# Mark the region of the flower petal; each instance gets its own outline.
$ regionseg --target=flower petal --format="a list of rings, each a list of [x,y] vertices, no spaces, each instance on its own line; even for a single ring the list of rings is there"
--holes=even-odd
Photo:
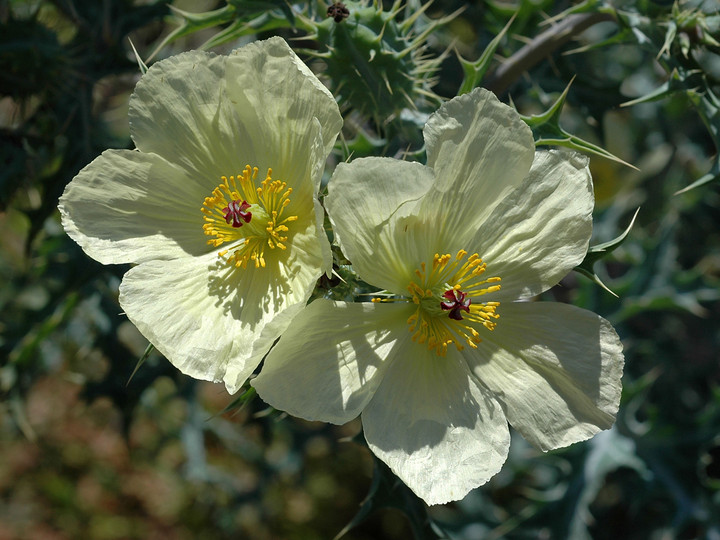
[[[247,135],[252,139],[253,153],[260,168],[272,167],[279,177],[293,186],[297,184],[293,178],[308,160],[308,146],[313,143],[313,124],[319,123],[322,139],[322,152],[316,152],[320,158],[320,164],[313,179],[314,193],[318,190],[325,158],[329,155],[342,125],[342,119],[337,105],[332,95],[296,55],[283,39],[275,37],[264,41],[251,43],[230,53],[226,67],[226,92],[244,129],[252,131]]]
[[[477,89],[443,104],[429,119],[424,130],[428,158],[426,164],[434,170],[437,181],[423,203],[422,212],[434,226],[434,232],[447,247],[445,253],[467,247],[467,242],[501,200],[523,181],[532,164],[535,147],[531,131],[515,110],[499,102],[492,92],[482,89]]]
[[[208,194],[218,184],[221,176],[239,174],[246,165],[257,166],[263,175],[269,167],[273,169],[273,178],[285,181],[295,189],[317,192],[324,164],[342,124],[338,108],[331,95],[280,37],[250,44],[224,56],[195,51],[180,54],[154,64],[139,81],[131,98],[129,112],[132,135],[138,150],[156,153],[186,170],[190,178],[204,186]],[[320,149],[312,150],[320,133]]]
[[[210,250],[203,232],[203,220],[200,208],[205,195],[180,169],[156,155],[124,150],[108,150],[85,167],[66,188],[59,202],[63,225],[69,236],[77,242],[88,255],[104,264],[132,262],[136,263],[151,259],[169,259],[206,253]]]
[[[230,393],[237,391],[257,366],[274,341],[287,327],[292,319],[304,306],[320,271],[317,265],[298,275],[277,261],[268,262],[268,267],[255,269],[251,264],[246,269],[231,267],[212,253],[204,256],[171,261],[155,260],[146,262],[130,270],[124,277],[120,287],[120,303],[128,317],[159,351],[184,373],[203,380],[224,381]]]
[[[408,305],[399,304],[345,303],[320,299],[313,302],[298,315],[268,356],[259,376],[252,381],[261,398],[274,407],[302,418],[342,424],[358,416],[371,398],[382,378],[390,361],[410,336],[405,324],[410,309]]]
[[[489,392],[476,383],[463,359],[454,352],[441,359],[423,346],[413,344],[393,361],[374,397],[362,414],[364,430],[369,447],[401,479],[420,497],[430,504],[439,504],[463,498],[471,489],[481,485],[500,470],[506,458],[510,441],[507,421],[500,405]]]
[[[544,451],[565,446],[588,438],[613,424],[620,400],[623,363],[622,346],[616,333],[607,321],[591,312],[567,304],[535,302],[501,303],[498,309],[499,317],[495,331],[485,333],[477,351],[464,352],[473,372],[483,384],[493,392],[503,404],[509,421],[530,443]]]
[[[529,175],[514,192],[500,203],[478,232],[472,244],[488,265],[488,273],[502,277],[501,289],[493,299],[514,299],[537,295],[557,283],[584,259],[592,231],[593,189],[587,158],[574,152],[552,150],[537,152]]]
[[[231,103],[225,97],[225,84],[224,80],[226,57],[199,51],[190,51],[173,56],[154,64],[138,82],[130,99],[129,112],[131,134],[136,146],[141,152],[156,153],[183,168],[189,177],[201,184],[208,184],[211,191],[219,182],[220,176],[236,174],[241,171],[246,164],[255,165],[254,161],[247,161],[253,154],[237,151],[253,145],[246,130],[242,129]]]
[[[400,293],[404,292],[411,275],[418,263],[407,251],[414,249],[415,243],[408,238],[404,238],[404,229],[399,223],[410,214],[414,213],[417,202],[427,191],[434,181],[432,170],[418,163],[405,162],[389,158],[360,158],[351,163],[338,165],[328,186],[329,193],[325,200],[325,205],[332,222],[337,241],[359,275],[369,283],[380,288]]]

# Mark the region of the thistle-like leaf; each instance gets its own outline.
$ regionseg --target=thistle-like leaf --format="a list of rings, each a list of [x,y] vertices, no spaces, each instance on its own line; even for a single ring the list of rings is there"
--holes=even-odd
[[[630,223],[624,232],[614,239],[607,242],[601,243],[590,247],[583,261],[574,270],[587,277],[613,295],[618,296],[604,284],[594,271],[594,264],[611,253],[625,241],[633,226],[640,209],[638,207]]]
[[[202,48],[207,49],[233,40],[247,34],[279,28],[291,28],[295,23],[295,16],[290,5],[284,2],[244,1],[235,0],[228,0],[227,5],[214,10],[198,13],[192,13],[170,6],[180,25],[161,41],[146,61],[153,58],[163,47],[176,40],[204,29],[228,25],[203,44]]]
[[[128,38],[128,42],[129,41],[137,62],[138,63],[138,67],[142,75],[143,75],[147,72],[148,68],[148,66],[143,61],[137,51],[134,45],[134,44],[130,38]]]
[[[212,417],[221,416],[226,413],[233,412],[231,413],[236,414],[244,409],[254,400],[257,395],[255,388],[251,386],[247,386],[244,391],[240,393],[222,410],[214,415]]]
[[[180,20],[180,25],[162,40],[146,60],[146,63],[153,58],[167,45],[184,36],[189,35],[204,29],[213,27],[232,22],[235,17],[235,7],[228,5],[215,10],[199,13],[193,13],[178,9],[172,6],[170,6],[176,18]]]
[[[138,361],[125,386],[129,385],[135,375],[139,370],[141,366],[145,363],[150,355],[154,349],[154,345],[151,343],[149,343],[146,348],[143,354]]]
[[[584,140],[564,130],[559,123],[560,117],[572,80],[563,92],[547,111],[540,114],[529,116],[521,116],[528,126],[532,129],[536,146],[557,146],[569,148],[583,153],[595,155],[620,163],[634,169],[638,169],[599,146]]]
[[[683,91],[687,89],[688,74],[681,74],[677,69],[672,71],[668,80],[656,89],[645,95],[623,103],[619,106],[625,107],[662,100],[674,94],[679,91]],[[691,75],[699,74],[699,72],[693,72]]]
[[[701,93],[690,90],[686,93],[695,107],[704,123],[712,139],[716,149],[716,153],[713,164],[710,171],[675,194],[680,194],[713,181],[720,180],[720,99],[714,94],[707,81],[704,81],[705,90]]]
[[[483,78],[490,66],[495,52],[501,41],[506,34],[515,19],[516,15],[514,14],[502,30],[498,34],[488,45],[483,52],[478,60],[473,62],[463,59],[458,53],[457,55],[465,74],[464,79],[456,95],[461,95],[469,92],[473,89],[481,84]]]
[[[448,538],[430,518],[427,507],[403,482],[394,475],[386,465],[373,455],[374,468],[372,482],[368,494],[362,503],[357,513],[349,523],[335,536],[334,540],[338,540],[369,517],[376,510],[386,508],[394,508],[404,513],[408,519],[415,540],[434,540]],[[365,443],[361,438],[356,438],[357,443]]]

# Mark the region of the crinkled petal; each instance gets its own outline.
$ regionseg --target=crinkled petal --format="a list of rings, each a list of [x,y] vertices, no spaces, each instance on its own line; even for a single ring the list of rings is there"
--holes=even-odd
[[[515,110],[499,102],[491,92],[483,89],[476,90],[446,102],[429,119],[424,130],[428,158],[426,164],[434,170],[437,181],[422,203],[422,215],[433,225],[432,234],[437,235],[447,252],[463,248],[501,200],[524,180],[532,164],[535,148],[531,131]]]
[[[245,364],[256,366],[277,339],[286,329],[292,320],[304,307],[318,279],[323,272],[331,268],[332,258],[324,230],[317,231],[317,220],[308,217],[293,223],[294,234],[286,250],[266,250],[267,267],[263,269],[246,268],[234,270],[228,273],[227,289],[222,293],[229,302],[233,294],[232,287],[237,289],[237,299],[233,300],[235,304],[242,299],[243,307],[237,316],[245,323],[253,320],[264,321],[256,327],[252,353]],[[230,394],[236,392],[248,378],[243,363],[237,362],[228,365],[224,380]],[[323,212],[316,200],[316,211]]]
[[[219,182],[220,176],[238,174],[246,164],[255,165],[252,152],[251,126],[243,128],[230,102],[226,97],[224,80],[226,57],[199,51],[190,51],[173,56],[154,64],[138,82],[130,99],[129,114],[131,135],[140,152],[156,153],[183,168],[192,180],[213,189]]]
[[[356,160],[349,164],[339,164],[328,186],[329,192],[325,202],[338,243],[360,276],[368,282],[382,289],[403,293],[417,264],[416,244],[404,224],[409,215],[414,214],[418,201],[428,190],[434,181],[432,170],[418,163],[405,162],[389,158],[365,158]]]
[[[412,308],[405,304],[344,303],[320,299],[313,302],[298,315],[268,356],[259,376],[252,381],[261,398],[274,407],[302,418],[342,424],[358,416],[374,393],[392,359],[410,338],[405,321]]]
[[[440,504],[463,498],[470,490],[481,485],[500,470],[506,458],[510,442],[508,425],[501,406],[489,392],[476,383],[463,359],[453,351],[443,358],[429,352],[424,346],[413,344],[392,362],[373,398],[362,414],[363,427],[369,447],[401,479],[420,497],[430,504]]]
[[[269,259],[267,268],[256,268],[250,264],[246,269],[232,267],[212,253],[204,256],[171,261],[155,260],[146,262],[132,269],[124,276],[120,289],[120,302],[131,322],[181,371],[196,378],[225,383],[231,394],[239,389],[274,342],[304,305],[320,272],[318,265],[303,265],[300,260],[287,264]]]
[[[309,186],[317,193],[324,163],[333,146],[342,125],[342,118],[335,100],[330,93],[295,54],[283,39],[276,37],[263,41],[251,43],[229,54],[226,70],[227,95],[232,104],[241,124],[252,131],[247,135],[252,139],[253,153],[257,160],[256,164],[262,169],[269,167],[282,179],[297,189],[301,184],[297,179],[299,165],[308,161],[308,146],[313,142],[310,138],[312,124],[319,123],[322,139],[322,151],[316,152],[320,162],[314,167],[315,173]]]
[[[288,285],[283,290],[289,288],[291,297],[296,301],[300,298],[307,300],[314,287],[317,280],[332,264],[332,259],[327,238],[323,229],[318,229],[318,222],[322,217],[322,208],[316,200],[316,210],[320,216],[309,216],[292,223],[293,235],[285,250],[277,249],[264,251],[269,261],[277,260],[278,264],[274,266],[269,264],[265,271],[281,282]]]
[[[170,259],[209,252],[206,239],[202,229],[203,221],[200,209],[205,195],[194,182],[189,180],[184,171],[156,155],[126,150],[108,150],[85,167],[66,188],[59,202],[63,225],[69,236],[77,242],[88,255],[104,264],[119,263],[136,263],[151,259]]]
[[[257,166],[263,174],[272,167],[273,178],[285,181],[301,195],[317,192],[325,160],[338,134],[342,121],[336,103],[327,90],[298,58],[280,37],[250,44],[224,56],[195,51],[180,54],[154,64],[138,83],[130,101],[129,113],[132,136],[139,151],[157,153],[186,170],[189,177],[203,186],[207,195],[219,182],[222,175],[237,175],[246,165]],[[321,143],[318,151],[310,151],[319,133]]]
[[[492,300],[513,299],[537,295],[557,283],[582,261],[587,251],[592,229],[593,191],[587,158],[571,151],[538,151],[528,177],[514,192],[499,204],[477,233],[471,249],[477,251],[488,265],[488,273],[502,277],[501,289]]]
[[[531,444],[545,451],[588,439],[601,430],[609,428],[614,422],[620,400],[623,363],[622,346],[616,333],[608,322],[594,313],[566,304],[538,302],[507,302],[498,307],[499,317],[495,331],[482,334],[484,340],[475,352],[463,351],[473,372],[484,385],[492,391],[503,404],[509,421]]]

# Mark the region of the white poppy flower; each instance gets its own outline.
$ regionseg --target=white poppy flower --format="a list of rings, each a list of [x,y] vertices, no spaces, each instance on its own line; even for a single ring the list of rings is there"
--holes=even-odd
[[[331,267],[331,254],[323,226],[323,212],[316,198],[325,162],[343,122],[333,97],[280,37],[244,46],[225,57],[196,51],[180,54],[154,64],[138,83],[130,101],[130,128],[137,150],[108,150],[83,169],[66,189],[59,203],[64,228],[89,256],[104,264],[136,263],[124,277],[120,289],[120,303],[129,319],[180,371],[202,380],[223,381],[231,394],[240,388],[276,339],[306,303],[318,277]]]
[[[593,191],[586,158],[559,151],[536,152],[531,132],[514,110],[500,103],[491,93],[480,89],[447,102],[429,120],[424,131],[428,157],[428,166],[384,158],[368,158],[337,166],[325,203],[340,245],[361,278],[383,290],[372,302],[352,303],[317,300],[298,316],[269,354],[259,377],[252,382],[263,399],[273,406],[307,419],[344,423],[361,414],[367,445],[419,496],[432,505],[459,499],[497,473],[506,459],[510,439],[508,422],[536,447],[546,451],[586,439],[613,424],[620,400],[623,359],[621,342],[609,323],[595,314],[566,304],[523,301],[550,288],[584,259],[590,238]]]

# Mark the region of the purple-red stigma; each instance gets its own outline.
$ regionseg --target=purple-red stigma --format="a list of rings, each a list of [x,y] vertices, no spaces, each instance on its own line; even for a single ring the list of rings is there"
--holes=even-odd
[[[232,227],[237,228],[241,227],[243,225],[242,221],[249,223],[252,217],[252,213],[246,211],[251,205],[246,201],[232,200],[227,207],[222,209],[226,223],[230,225],[232,221]]]
[[[471,299],[464,293],[458,289],[451,288],[447,290],[442,296],[447,300],[440,303],[442,310],[449,311],[448,317],[454,320],[464,320],[460,311],[470,312]]]

